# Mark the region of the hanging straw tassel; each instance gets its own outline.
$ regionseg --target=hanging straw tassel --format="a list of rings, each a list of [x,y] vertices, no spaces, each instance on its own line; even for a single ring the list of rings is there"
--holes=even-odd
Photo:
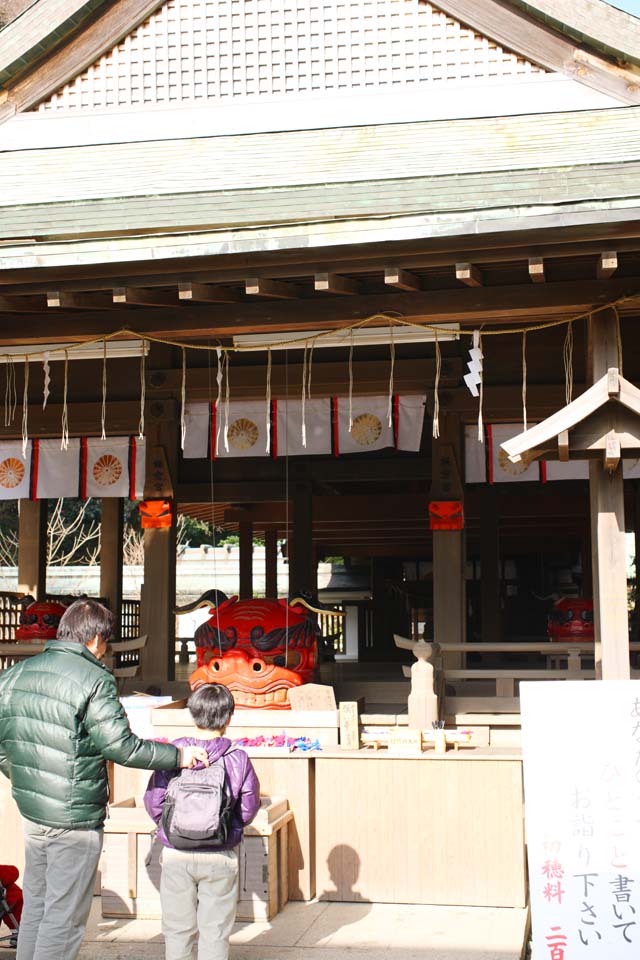
[[[623,377],[623,351],[621,333],[621,329],[619,313],[615,305],[613,308],[616,320],[616,334],[618,353],[618,365],[619,375]]]
[[[527,334],[524,330],[522,337],[522,393],[523,415],[523,428],[525,432],[527,429],[527,373],[526,350],[526,340]]]
[[[63,405],[61,429],[61,449],[66,451],[68,449],[69,441],[68,403],[68,351],[64,350],[64,374],[63,397]]]
[[[484,444],[483,402],[484,386],[484,358],[482,369],[480,372],[479,395],[478,422],[478,441]],[[482,337],[479,333],[478,340],[478,347],[482,352]]]
[[[353,419],[353,406],[352,402],[353,398],[353,348],[354,344],[353,331],[352,327],[350,335],[349,362],[348,361],[349,377],[349,396],[348,400],[349,410],[349,433],[352,433]]]
[[[182,367],[181,390],[181,449],[184,451],[186,435],[186,351],[185,347],[182,347]]]
[[[308,366],[308,344],[305,343],[303,358],[302,385],[301,402],[301,436],[303,449],[307,447],[306,426],[306,406],[307,388]]]
[[[394,379],[395,355],[394,330],[392,325],[390,328],[390,369],[389,384],[388,407],[388,426],[392,428],[393,420],[393,401]]]
[[[50,381],[51,383],[50,368],[49,353],[45,352],[42,359],[43,371],[43,399],[42,410],[46,409],[47,404],[50,393]]]
[[[222,360],[222,351],[220,347],[216,348],[217,362],[217,371],[216,375],[217,391],[217,395],[215,403],[216,419],[215,454],[217,456],[219,452],[220,424],[220,418],[218,413],[222,398],[223,373]]]
[[[145,421],[146,384],[146,343],[143,339],[142,344],[140,363],[140,406],[139,429],[139,439],[144,439]]]
[[[229,426],[230,400],[229,367],[229,352],[225,350],[225,417],[224,440],[225,450],[228,454],[229,450],[228,434]]]
[[[102,431],[101,432],[101,439],[106,440],[106,410],[107,388],[107,342],[105,338],[103,341],[103,355],[102,378],[102,399],[101,422]]]
[[[441,353],[437,329],[435,331],[435,343],[436,369],[434,391],[434,400],[433,425],[432,434],[434,438],[438,439],[440,434],[439,425],[439,385],[441,369]]]
[[[5,358],[6,368],[5,397],[5,426],[9,426],[13,423],[17,406],[16,378],[15,371],[15,363],[13,357],[9,355]]]
[[[573,325],[570,321],[567,326],[567,330],[564,343],[563,354],[565,377],[565,398],[567,406],[572,401],[573,387]]]
[[[268,351],[267,369],[266,384],[266,446],[265,451],[268,455],[270,451],[271,433],[271,386],[272,358],[271,349],[269,346]]]
[[[311,399],[311,382],[312,370],[313,354],[315,343],[316,342],[312,340],[309,354],[309,358],[307,372],[307,395],[308,399]]]
[[[24,385],[22,411],[22,445],[23,457],[26,457],[28,442],[28,395],[29,373],[29,365],[30,359],[28,355],[25,355],[24,362]]]

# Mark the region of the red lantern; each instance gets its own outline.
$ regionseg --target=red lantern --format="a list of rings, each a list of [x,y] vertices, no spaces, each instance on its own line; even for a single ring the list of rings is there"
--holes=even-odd
[[[142,529],[162,529],[171,528],[173,521],[173,515],[172,504],[170,500],[144,500],[139,505]]]
[[[460,530],[464,528],[464,520],[463,505],[461,501],[430,501],[429,506],[430,530]]]

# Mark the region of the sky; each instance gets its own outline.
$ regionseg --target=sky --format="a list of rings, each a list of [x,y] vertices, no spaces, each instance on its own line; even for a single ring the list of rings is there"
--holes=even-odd
[[[633,15],[640,17],[640,0],[613,0],[613,3],[609,0],[610,4]]]

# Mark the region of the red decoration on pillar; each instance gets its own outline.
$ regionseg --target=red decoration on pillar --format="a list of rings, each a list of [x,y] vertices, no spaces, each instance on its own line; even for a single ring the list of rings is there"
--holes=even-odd
[[[173,521],[173,516],[172,501],[166,500],[146,500],[141,502],[139,506],[142,529],[162,529],[171,528]]]
[[[460,530],[464,528],[464,518],[463,505],[461,501],[430,501],[429,506],[430,530]]]

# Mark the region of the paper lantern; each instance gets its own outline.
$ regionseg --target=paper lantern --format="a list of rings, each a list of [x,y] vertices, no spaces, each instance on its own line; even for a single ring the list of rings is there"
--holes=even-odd
[[[429,506],[430,530],[460,530],[464,528],[464,519],[463,506],[462,501],[430,501]]]
[[[171,528],[173,521],[173,513],[171,500],[146,500],[141,502],[139,506],[142,529],[162,529]]]

